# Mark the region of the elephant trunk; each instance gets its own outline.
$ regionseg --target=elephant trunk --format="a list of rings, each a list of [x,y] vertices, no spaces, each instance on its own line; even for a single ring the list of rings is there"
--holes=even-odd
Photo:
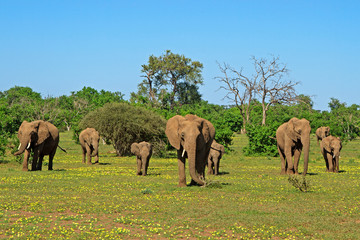
[[[91,156],[92,157],[94,157],[98,155],[98,144],[99,146],[98,141],[97,143],[96,141],[92,143],[93,150]]]
[[[302,174],[305,176],[307,174],[308,166],[309,157],[310,145],[310,138],[305,138],[307,139],[302,139],[301,141],[303,145],[304,159],[304,169]]]
[[[17,156],[21,154],[26,150],[24,149],[28,149],[30,146],[31,142],[21,141],[19,147],[18,151],[13,154],[16,156]]]
[[[202,186],[205,185],[205,182],[199,178],[196,169],[196,156],[196,143],[192,144],[188,144],[191,146],[190,151],[186,151],[188,156],[189,166],[189,172],[192,179],[193,180],[198,184]]]

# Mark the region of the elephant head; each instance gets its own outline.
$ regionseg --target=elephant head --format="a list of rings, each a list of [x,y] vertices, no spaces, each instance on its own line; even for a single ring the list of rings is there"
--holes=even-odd
[[[152,153],[152,146],[150,143],[143,141],[144,142],[137,143],[133,143],[131,146],[131,152],[135,155],[137,156],[137,174],[139,175],[143,175],[143,176],[147,175],[147,169],[149,165],[149,161],[151,157]]]
[[[339,162],[340,152],[342,148],[342,144],[340,138],[336,137],[330,135],[322,139],[321,144],[322,151],[324,158],[326,162],[327,170],[332,172],[338,172],[339,168]]]
[[[50,137],[49,129],[48,128],[47,124],[43,121],[42,120],[38,120],[38,121],[29,122],[25,121],[23,121],[18,131],[18,138],[20,142],[20,144],[17,152],[14,153],[15,156],[22,154],[25,150],[29,150],[32,146],[33,147],[43,144],[46,139]]]
[[[204,178],[204,171],[211,144],[215,135],[215,129],[210,122],[202,118],[200,118],[194,115],[186,115],[185,117],[177,115],[168,120],[165,132],[171,145],[178,150],[179,178],[179,186],[186,186],[185,169],[185,158],[188,158],[190,175],[193,181],[200,185],[205,185]]]
[[[319,145],[319,140],[321,140],[326,137],[329,136],[330,132],[330,127],[319,127],[316,131],[317,141]]]
[[[310,133],[311,129],[309,121],[305,119],[291,118],[288,122],[286,126],[285,132],[288,137],[295,143],[295,147],[300,148],[301,148],[304,153],[304,168],[303,175],[306,175],[308,167],[309,154],[310,148]],[[302,146],[297,146],[296,144],[300,142]]]

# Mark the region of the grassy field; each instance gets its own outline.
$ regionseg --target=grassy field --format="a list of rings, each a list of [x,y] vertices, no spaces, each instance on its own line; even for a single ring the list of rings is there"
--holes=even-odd
[[[324,163],[314,137],[312,137],[309,172],[306,178],[310,183],[310,191],[305,193],[293,187],[288,181],[288,177],[280,175],[280,159],[268,157],[245,157],[241,150],[247,143],[247,137],[239,134],[234,137],[233,151],[225,155],[221,163],[219,176],[207,176],[213,183],[206,187],[178,188],[177,159],[151,158],[147,177],[136,176],[136,157],[116,157],[111,146],[100,145],[100,165],[87,166],[81,163],[80,146],[71,141],[71,132],[61,133],[60,145],[68,150],[68,154],[58,151],[54,160],[54,171],[48,171],[45,165],[43,171],[31,172],[21,172],[21,165],[12,161],[3,161],[0,165],[0,239],[185,239],[360,239],[360,141],[356,140],[343,146],[340,162],[341,173],[326,173]],[[191,177],[187,176],[188,183]],[[302,169],[302,159],[300,163]]]

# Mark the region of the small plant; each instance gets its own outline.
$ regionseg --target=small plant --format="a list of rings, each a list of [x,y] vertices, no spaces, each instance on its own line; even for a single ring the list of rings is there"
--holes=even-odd
[[[307,192],[309,188],[309,182],[305,177],[305,176],[290,175],[288,179],[289,183],[291,183],[294,187],[298,189],[302,192]]]
[[[153,191],[147,188],[140,191],[142,192],[140,193],[145,194],[149,194],[153,193]]]

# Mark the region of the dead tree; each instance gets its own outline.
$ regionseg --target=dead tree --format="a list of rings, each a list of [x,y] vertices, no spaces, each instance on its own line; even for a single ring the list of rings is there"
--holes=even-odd
[[[219,68],[223,75],[223,76],[214,78],[219,80],[224,85],[219,88],[226,89],[227,93],[224,98],[229,99],[239,110],[243,120],[243,123],[241,131],[242,133],[246,133],[246,124],[250,123],[251,103],[254,97],[256,86],[256,79],[252,79],[247,77],[243,75],[242,70],[238,71],[226,64],[221,65],[218,63]]]
[[[287,80],[283,79],[287,74],[289,70],[287,69],[286,65],[279,63],[279,57],[273,57],[270,61],[263,58],[257,59],[254,57],[252,57],[253,63],[254,61],[255,74],[254,78],[258,80],[256,88],[256,92],[260,100],[262,107],[263,114],[262,121],[262,125],[265,125],[266,121],[266,114],[269,109],[270,105],[277,103],[282,104],[286,103],[290,103],[296,101],[297,96],[294,87],[300,83]]]

